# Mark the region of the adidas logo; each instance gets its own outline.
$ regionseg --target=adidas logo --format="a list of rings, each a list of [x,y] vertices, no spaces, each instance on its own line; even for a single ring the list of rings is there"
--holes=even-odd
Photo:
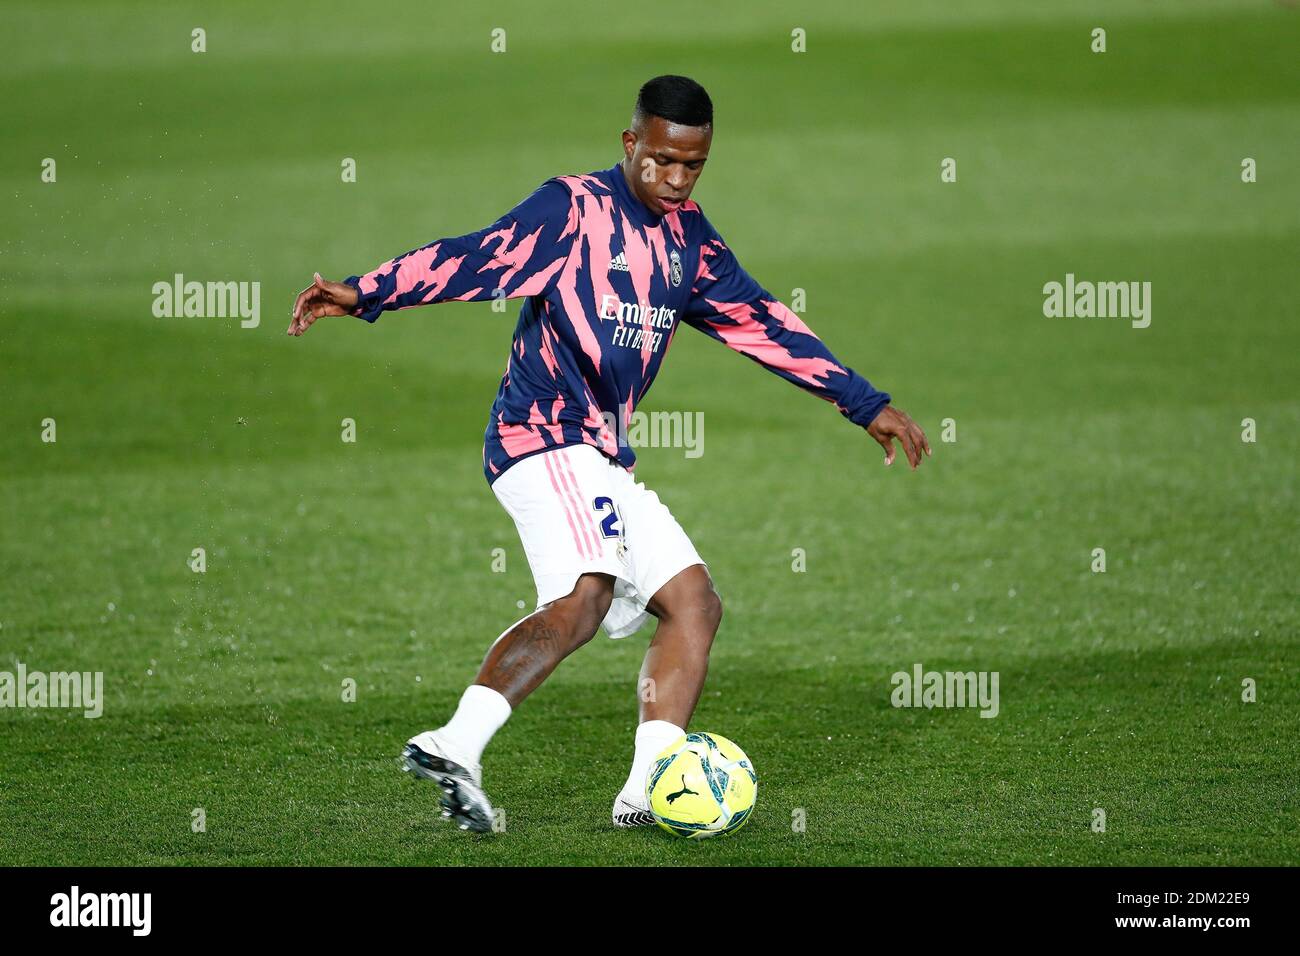
[[[625,252],[620,252],[609,264],[607,271],[618,271],[629,272],[629,267],[626,258]]]

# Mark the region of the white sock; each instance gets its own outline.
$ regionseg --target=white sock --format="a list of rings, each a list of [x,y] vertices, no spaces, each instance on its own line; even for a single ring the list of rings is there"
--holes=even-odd
[[[497,691],[486,686],[474,684],[468,687],[463,694],[453,717],[439,731],[457,750],[457,755],[463,757],[472,765],[480,764],[482,752],[491,738],[510,716],[512,708],[506,698]]]
[[[631,769],[620,795],[638,804],[645,803],[645,782],[653,761],[663,749],[686,733],[683,729],[667,721],[659,720],[652,720],[641,723],[636,730],[634,755]]]

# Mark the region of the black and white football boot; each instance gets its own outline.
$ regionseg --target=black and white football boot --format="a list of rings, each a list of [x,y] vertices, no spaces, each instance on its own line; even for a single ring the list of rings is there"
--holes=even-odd
[[[614,801],[612,812],[612,821],[614,826],[620,828],[629,828],[655,825],[656,821],[649,809],[648,803],[643,800],[639,801],[631,799],[620,793]]]
[[[416,779],[427,779],[435,782],[441,790],[440,800],[443,818],[452,820],[460,829],[483,833],[493,830],[494,811],[481,786],[481,766],[458,762],[450,755],[454,753],[438,731],[427,731],[410,739],[403,750],[403,770],[414,774]]]

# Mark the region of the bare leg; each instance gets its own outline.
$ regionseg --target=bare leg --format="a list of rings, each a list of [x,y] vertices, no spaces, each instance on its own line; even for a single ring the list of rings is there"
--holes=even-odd
[[[707,675],[709,653],[722,616],[722,602],[714,589],[706,568],[700,563],[683,570],[657,591],[646,607],[658,618],[656,631],[644,659],[639,682],[639,724],[635,737],[633,759],[626,782],[614,801],[613,818],[614,826],[631,827],[652,824],[654,820],[646,805],[645,783],[653,758],[687,729]]]
[[[514,708],[546,679],[563,659],[594,636],[612,602],[614,578],[609,574],[589,573],[580,576],[573,590],[569,595],[552,602],[520,622],[497,641],[488,652],[474,682],[500,692]]]
[[[484,832],[495,826],[495,814],[481,784],[480,758],[486,745],[517,705],[548,677],[561,660],[592,638],[612,603],[614,577],[606,574],[581,574],[571,593],[549,604],[507,630],[489,650],[474,684],[466,689],[452,718],[440,728],[412,737],[403,753],[406,769],[439,785],[444,816],[452,818],[461,828]]]
[[[699,699],[707,672],[710,649],[722,616],[722,604],[705,566],[700,564],[685,569],[674,577],[653,596],[647,607],[659,619],[656,631],[645,656],[640,676],[640,721],[663,720],[682,728],[686,728]]]

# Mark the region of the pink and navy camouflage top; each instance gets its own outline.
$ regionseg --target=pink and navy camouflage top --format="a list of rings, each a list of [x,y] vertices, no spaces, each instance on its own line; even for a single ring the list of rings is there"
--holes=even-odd
[[[636,198],[618,165],[604,171],[551,178],[492,225],[468,235],[438,240],[383,264],[366,275],[347,278],[361,297],[353,314],[373,323],[382,312],[438,302],[524,298],[507,366],[490,413],[483,452],[484,471],[489,483],[522,458],[561,445],[589,443],[631,471],[636,456],[624,440],[629,418],[650,389],[680,321],[685,322],[808,391],[835,404],[848,419],[865,428],[891,398],[837,360],[804,322],[747,274],[695,202],[688,200],[676,211],[660,217]]]

